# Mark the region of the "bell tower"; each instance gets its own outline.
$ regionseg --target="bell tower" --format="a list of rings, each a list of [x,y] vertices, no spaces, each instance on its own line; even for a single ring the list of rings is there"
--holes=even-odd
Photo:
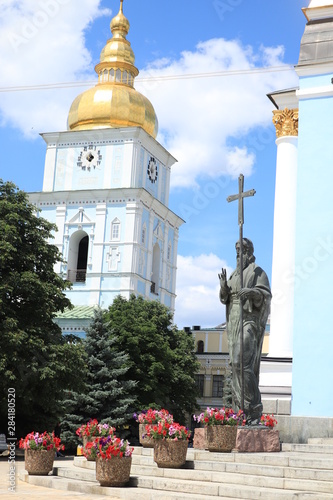
[[[55,270],[72,283],[72,288],[67,293],[75,308],[59,321],[63,325],[75,324],[75,313],[90,310],[95,306],[108,307],[119,293],[127,298],[133,293],[144,296],[147,300],[158,300],[174,311],[175,297],[178,233],[184,221],[169,209],[169,194],[171,167],[177,161],[156,139],[158,128],[158,120],[153,106],[148,99],[134,88],[134,81],[139,72],[135,65],[135,56],[127,37],[130,25],[123,12],[123,0],[121,0],[119,12],[111,21],[112,35],[101,52],[100,61],[95,68],[98,78],[96,85],[78,96],[71,105],[68,117],[68,131],[41,134],[47,145],[42,193],[30,193],[30,199],[42,212],[42,216],[57,225],[58,229],[52,242],[56,244],[64,257],[64,262]]]

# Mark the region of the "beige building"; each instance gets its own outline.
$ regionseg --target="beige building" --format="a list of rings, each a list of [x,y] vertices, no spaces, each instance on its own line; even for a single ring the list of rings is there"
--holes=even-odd
[[[191,332],[194,340],[196,354],[201,366],[197,378],[200,395],[198,402],[202,410],[208,406],[221,407],[223,395],[226,388],[226,379],[230,373],[229,362],[228,344],[226,326],[225,323],[213,328],[203,328],[199,326],[186,327],[184,331]],[[268,356],[269,347],[270,324],[268,320],[265,333],[262,351],[261,372],[263,375],[263,383],[260,384],[260,388],[265,412],[279,414],[290,414],[290,392],[279,387],[267,386],[266,388],[265,382],[267,375],[271,370],[272,359]],[[291,363],[291,358],[275,358],[274,363],[279,365],[276,369],[280,370],[282,377],[285,370],[289,370]]]

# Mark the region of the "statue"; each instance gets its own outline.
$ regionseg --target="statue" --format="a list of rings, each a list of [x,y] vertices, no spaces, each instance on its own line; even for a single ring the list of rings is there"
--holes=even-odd
[[[220,283],[220,301],[226,306],[227,331],[230,359],[232,367],[232,383],[233,403],[237,408],[243,410],[247,418],[247,424],[256,425],[260,420],[263,408],[259,388],[259,374],[262,346],[266,324],[270,309],[271,293],[268,277],[264,271],[255,264],[255,260],[253,242],[243,237],[243,288],[240,287],[241,279],[240,274],[240,242],[236,242],[237,266],[228,281],[225,268],[219,275]],[[241,408],[242,394],[241,351],[240,346],[241,328],[240,319],[241,315],[243,319],[243,356],[244,386],[243,390],[244,408]],[[239,312],[242,303],[242,316]]]

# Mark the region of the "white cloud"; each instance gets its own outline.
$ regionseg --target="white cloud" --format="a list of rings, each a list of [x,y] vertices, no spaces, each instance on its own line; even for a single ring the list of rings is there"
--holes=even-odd
[[[193,187],[201,177],[215,177],[227,174],[235,178],[241,173],[250,176],[255,162],[255,155],[244,147],[240,148],[230,145],[230,141],[243,137],[252,129],[258,126],[267,126],[271,124],[272,106],[266,96],[269,91],[297,85],[297,78],[294,72],[258,72],[251,74],[215,77],[208,76],[215,72],[247,70],[270,66],[283,66],[283,47],[261,47],[257,54],[251,47],[245,47],[237,40],[212,39],[199,43],[193,51],[182,52],[177,60],[158,60],[140,72],[140,78],[149,80],[137,84],[137,88],[149,98],[154,105],[160,124],[159,138],[178,160],[178,165],[174,168],[171,182],[173,186]],[[199,74],[208,73],[204,78],[181,79],[156,81],[150,79],[174,75]]]
[[[140,78],[151,80],[139,82],[135,86],[150,99],[156,110],[161,128],[158,140],[167,147],[178,160],[171,179],[173,186],[192,187],[198,184],[202,177],[216,177],[226,175],[236,178],[240,172],[250,176],[255,162],[255,155],[244,147],[240,148],[233,143],[258,125],[265,126],[271,123],[271,105],[265,94],[271,90],[290,86],[296,83],[295,76],[288,72],[272,73],[256,73],[252,75],[209,77],[212,72],[247,70],[269,65],[282,66],[283,47],[261,47],[257,53],[250,47],[245,47],[237,40],[211,39],[197,44],[193,51],[183,51],[177,59],[160,59],[141,71]],[[81,0],[79,9],[78,3],[71,0],[2,0],[3,15],[0,20],[0,64],[2,71],[2,86],[33,85],[96,79],[90,54],[86,46],[85,31],[98,16],[105,15],[111,16],[111,11],[100,9],[101,0]],[[66,122],[71,102],[84,88],[67,88],[59,90],[0,93],[0,122],[19,128],[26,136],[35,136],[39,133],[66,129]],[[207,73],[207,77],[152,81],[151,77],[192,74]]]
[[[99,9],[100,0],[80,0],[80,4],[71,0],[22,0],[18,2],[13,0],[3,0],[1,4],[2,14],[0,21],[1,36],[0,41],[0,65],[2,70],[1,83],[2,87],[71,82],[84,79],[96,79],[90,54],[85,45],[84,31],[94,19],[102,15],[111,15],[110,11]],[[74,88],[57,91],[47,91],[0,93],[0,117],[2,124],[9,124],[20,129],[26,136],[34,136],[41,132],[65,130],[68,112],[72,101],[83,89]]]
[[[214,254],[204,254],[196,257],[190,256],[186,257],[179,255],[177,262],[177,291],[175,322],[179,328],[187,326],[199,325],[203,327],[214,327],[225,321],[225,307],[219,302],[219,284],[218,275],[222,267],[227,269],[228,277],[232,270],[224,261]]]

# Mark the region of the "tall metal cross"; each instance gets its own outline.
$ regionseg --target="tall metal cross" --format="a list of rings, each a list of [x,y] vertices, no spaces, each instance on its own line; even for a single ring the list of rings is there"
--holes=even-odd
[[[239,236],[239,262],[240,284],[240,289],[243,290],[243,236],[244,214],[244,198],[254,196],[256,192],[254,189],[244,192],[244,175],[240,174],[238,181],[239,186],[239,190],[238,194],[229,196],[227,199],[228,203],[237,200],[238,200],[238,214]],[[241,368],[241,410],[244,411],[244,342],[243,319],[243,307],[242,298],[240,298],[240,346]]]

